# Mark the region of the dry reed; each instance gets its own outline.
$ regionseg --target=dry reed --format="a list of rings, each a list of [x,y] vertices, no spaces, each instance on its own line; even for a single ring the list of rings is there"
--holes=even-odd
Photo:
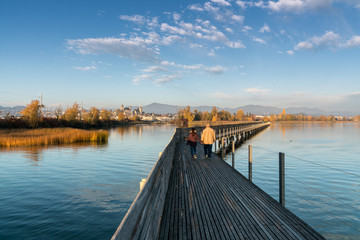
[[[107,142],[108,136],[109,135],[108,131],[102,130],[84,130],[68,128],[52,128],[50,129],[33,129],[35,130],[22,129],[0,130],[0,147],[10,147],[25,146],[46,145],[67,144],[72,143],[91,142],[95,142],[102,143]]]

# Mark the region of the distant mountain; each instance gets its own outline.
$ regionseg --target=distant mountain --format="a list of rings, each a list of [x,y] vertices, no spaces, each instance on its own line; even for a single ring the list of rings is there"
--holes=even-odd
[[[258,115],[268,116],[272,114],[278,114],[282,113],[283,109],[278,107],[255,105],[247,105],[243,106],[240,106],[236,108],[223,108],[217,107],[218,111],[225,110],[231,113],[235,113],[241,109],[245,114],[250,113]],[[353,116],[356,114],[351,112],[333,111],[325,111],[317,108],[299,107],[292,107],[284,109],[287,114],[300,114],[316,116],[324,115],[345,116]],[[143,111],[147,113],[165,114],[168,113],[175,114],[180,109],[187,106],[169,105],[157,103],[153,103],[143,107]],[[211,112],[213,106],[195,106],[190,108],[193,112],[195,109],[202,112],[206,111]]]
[[[143,111],[143,112],[147,113],[164,114],[172,114],[177,113],[178,109],[184,108],[183,106],[179,106],[163,104],[159,103],[153,103],[142,107]]]
[[[0,117],[5,117],[9,112],[10,116],[18,116],[21,114],[19,114],[25,107],[26,106],[22,106],[6,107],[0,106]]]

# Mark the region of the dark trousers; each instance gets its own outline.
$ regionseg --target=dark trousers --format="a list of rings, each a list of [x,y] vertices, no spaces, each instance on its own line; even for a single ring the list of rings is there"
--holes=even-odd
[[[206,156],[207,154],[209,158],[211,158],[212,146],[212,144],[204,144],[204,151]]]
[[[192,146],[194,145],[190,145],[191,155],[192,156],[196,155],[196,145]]]

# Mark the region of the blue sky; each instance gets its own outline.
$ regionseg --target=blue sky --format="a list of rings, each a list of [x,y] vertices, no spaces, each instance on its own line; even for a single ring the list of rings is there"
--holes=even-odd
[[[191,1],[187,0],[157,1],[136,0],[108,1],[37,1],[1,0],[0,5],[0,106],[24,105],[42,94],[45,105],[49,107],[61,105],[65,107],[75,102],[82,103],[86,106],[117,108],[122,104],[142,106],[155,102],[178,105],[215,105],[221,107],[235,107],[251,104],[281,107],[317,107],[327,110],[344,110],[360,112],[360,0],[279,0],[265,1],[227,0]]]

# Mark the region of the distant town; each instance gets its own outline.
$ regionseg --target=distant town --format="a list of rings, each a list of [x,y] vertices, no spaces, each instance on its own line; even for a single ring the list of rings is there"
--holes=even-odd
[[[282,109],[271,107],[266,107],[253,105],[243,106],[244,110],[239,108],[226,110],[215,107],[204,106],[200,107],[192,107],[188,106],[184,107],[154,103],[145,107],[148,111],[144,111],[144,107],[136,107],[122,105],[116,109],[98,109],[94,107],[87,109],[76,103],[65,109],[61,106],[54,107],[50,108],[43,105],[40,100],[34,100],[26,106],[6,107],[0,107],[0,118],[3,123],[9,120],[27,121],[29,127],[42,126],[41,122],[49,122],[44,126],[58,126],[61,121],[61,126],[74,126],[79,122],[91,125],[112,125],[117,122],[177,122],[181,122],[186,125],[194,121],[360,121],[360,115],[349,116],[337,115],[328,115],[323,111],[318,109],[302,108]],[[305,112],[313,112],[313,115]],[[17,124],[21,126],[22,122]],[[7,126],[7,123],[1,126]],[[263,114],[258,113],[263,112]]]

